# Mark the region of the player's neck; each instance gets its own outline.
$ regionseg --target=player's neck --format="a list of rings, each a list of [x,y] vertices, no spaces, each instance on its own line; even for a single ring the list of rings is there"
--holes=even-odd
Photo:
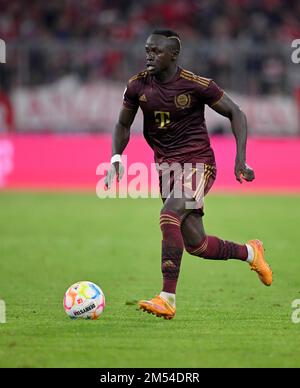
[[[163,71],[158,74],[155,75],[155,78],[160,82],[165,83],[173,79],[173,78],[176,74],[178,70],[178,65],[176,64],[173,65],[175,66],[171,66],[167,69]]]

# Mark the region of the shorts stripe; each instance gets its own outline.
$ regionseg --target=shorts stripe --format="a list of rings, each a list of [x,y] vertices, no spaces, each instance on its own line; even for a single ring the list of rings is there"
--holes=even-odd
[[[196,201],[199,201],[202,189],[203,189],[203,193],[210,177],[213,173],[213,169],[210,166],[206,165],[205,164],[204,179],[203,181],[201,178],[201,181],[196,190],[195,189],[194,197]]]
[[[201,192],[202,189],[204,189],[206,183],[206,179],[205,175],[206,173],[205,171],[202,175],[200,182],[194,193],[194,198],[195,198],[197,202],[198,200],[197,198],[198,196]]]

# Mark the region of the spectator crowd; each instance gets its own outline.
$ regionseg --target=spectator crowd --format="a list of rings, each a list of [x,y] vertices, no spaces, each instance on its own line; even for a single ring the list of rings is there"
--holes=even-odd
[[[37,85],[54,81],[66,75],[74,73],[87,82],[97,78],[124,80],[144,66],[143,50],[144,40],[154,27],[165,27],[179,31],[185,48],[183,62],[192,70],[202,75],[214,78],[224,87],[255,94],[267,93],[290,93],[293,80],[289,75],[289,51],[292,40],[300,37],[300,2],[296,0],[152,0],[54,0],[50,1],[38,0],[0,0],[0,38],[5,40],[8,48],[7,63],[0,73],[0,85],[7,91],[17,85]]]

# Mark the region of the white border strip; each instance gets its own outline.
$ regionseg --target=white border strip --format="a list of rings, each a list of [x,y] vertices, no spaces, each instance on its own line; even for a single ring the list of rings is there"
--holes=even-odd
[[[0,324],[2,323],[6,323],[6,305],[4,301],[5,300],[0,300]]]
[[[6,45],[4,40],[0,39],[0,63],[6,63]]]

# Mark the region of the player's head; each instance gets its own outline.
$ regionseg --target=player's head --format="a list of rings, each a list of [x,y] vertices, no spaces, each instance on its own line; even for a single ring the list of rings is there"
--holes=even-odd
[[[145,45],[147,66],[147,70],[152,74],[156,74],[167,69],[173,64],[177,64],[177,59],[181,49],[181,43],[179,35],[175,32],[171,30],[158,29],[154,30],[148,38]]]

